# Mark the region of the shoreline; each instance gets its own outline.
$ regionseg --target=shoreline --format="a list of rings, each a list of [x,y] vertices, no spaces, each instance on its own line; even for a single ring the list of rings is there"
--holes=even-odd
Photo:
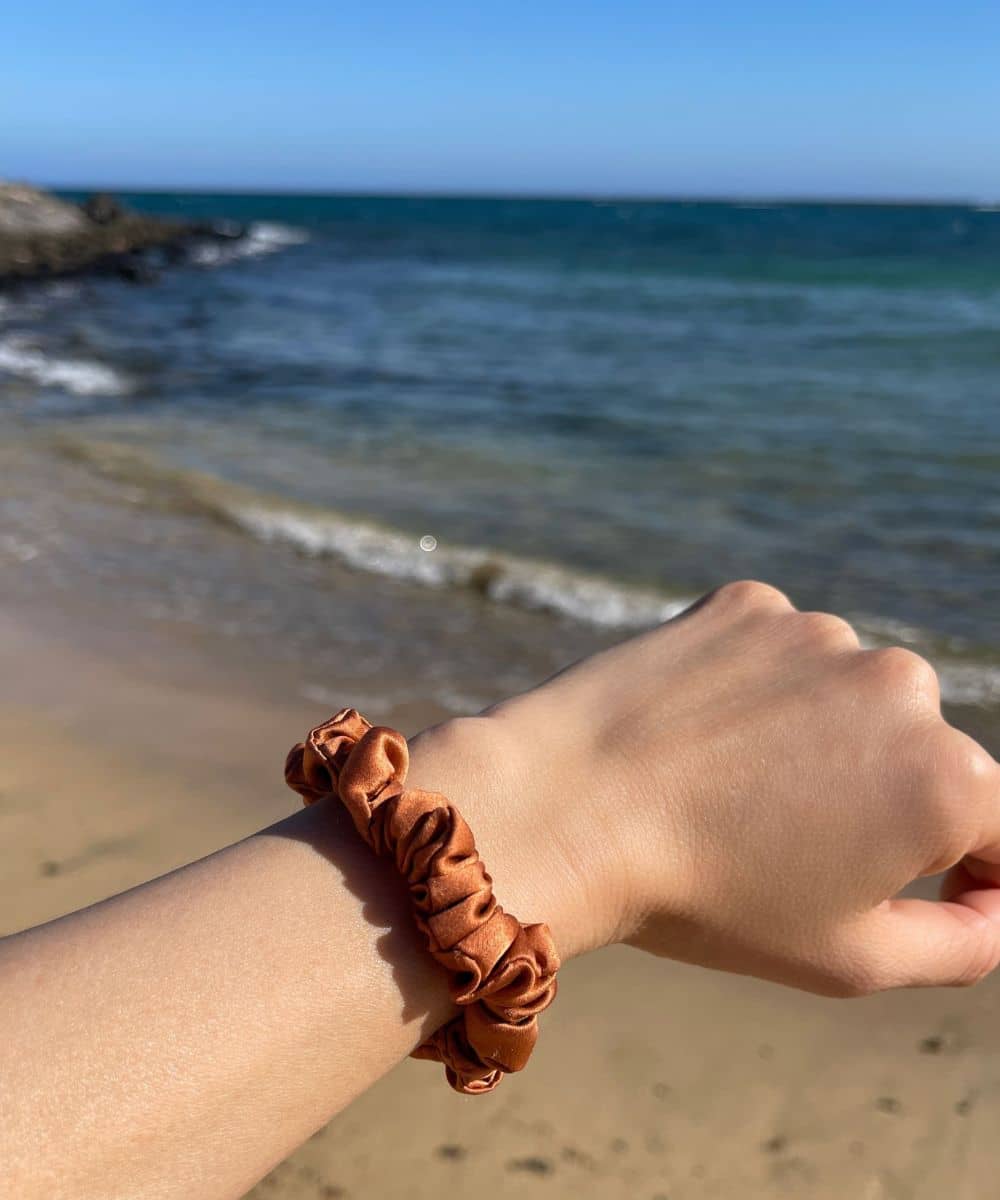
[[[0,455],[6,485],[0,492],[0,562],[6,570],[6,605],[70,629],[82,622],[107,632],[110,655],[128,648],[119,630],[140,643],[150,643],[154,660],[169,659],[175,644],[196,648],[213,662],[248,655],[266,679],[279,663],[285,694],[323,699],[337,709],[345,696],[403,726],[424,712],[428,721],[480,709],[537,683],[580,657],[630,635],[629,628],[572,617],[569,604],[622,603],[642,594],[609,580],[590,585],[588,578],[541,564],[480,553],[470,566],[448,545],[428,555],[410,538],[344,515],[333,524],[319,511],[314,530],[346,542],[314,545],[258,523],[268,516],[258,492],[180,470],[154,469],[125,442],[69,441],[68,429],[35,429],[25,421]],[[948,718],[1000,755],[996,702],[963,702],[962,671],[971,671],[983,689],[998,673],[995,661],[951,658],[947,646],[922,645],[916,629],[894,623],[884,629],[852,618],[867,645],[906,643],[940,668]],[[281,503],[276,518],[312,518],[312,510]],[[435,578],[426,572],[454,570],[458,565],[469,579]],[[571,585],[578,590],[549,598],[543,590]],[[526,593],[507,595],[501,589],[517,586]]]

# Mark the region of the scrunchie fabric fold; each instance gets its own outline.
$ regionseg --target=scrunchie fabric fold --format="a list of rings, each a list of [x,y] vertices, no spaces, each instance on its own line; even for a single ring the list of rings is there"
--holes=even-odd
[[[465,1094],[482,1094],[497,1086],[504,1074],[524,1068],[538,1037],[538,1015],[555,999],[559,958],[546,925],[523,925],[500,907],[492,893],[492,880],[478,854],[471,830],[456,809],[440,794],[404,787],[409,759],[406,738],[391,728],[372,726],[357,710],[347,707],[310,731],[305,741],[294,746],[286,758],[285,780],[309,805],[328,795],[338,796],[350,814],[356,829],[376,854],[392,859],[408,885],[416,922],[434,959],[450,973],[450,992],[461,1012],[413,1052],[413,1057],[443,1062],[450,1085]]]

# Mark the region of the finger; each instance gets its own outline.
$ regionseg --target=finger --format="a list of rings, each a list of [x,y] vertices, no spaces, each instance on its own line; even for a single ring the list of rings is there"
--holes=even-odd
[[[1000,887],[1000,865],[971,857],[967,857],[952,866],[942,878],[939,894],[942,900],[952,901],[966,893]]]
[[[960,873],[949,881],[945,899],[952,899],[958,892],[1000,884],[1000,766],[988,751],[972,738],[941,720],[935,720],[927,726],[918,749],[919,787],[923,789],[934,823],[927,841],[927,857],[920,874],[936,874],[960,863],[966,865],[967,875]]]
[[[967,848],[972,878],[991,883],[1000,877],[1000,871],[989,869],[989,864],[1000,864],[1000,765],[985,747],[964,732],[942,723],[943,732],[937,742],[937,764],[938,776],[953,795],[956,803],[955,816],[967,814],[973,817],[977,833]]]
[[[890,900],[871,913],[859,927],[856,948],[856,967],[864,983],[862,990],[882,990],[901,987],[946,986],[966,986],[980,981],[1000,963],[1000,888],[980,888],[957,893],[952,900],[939,902],[909,899]]]

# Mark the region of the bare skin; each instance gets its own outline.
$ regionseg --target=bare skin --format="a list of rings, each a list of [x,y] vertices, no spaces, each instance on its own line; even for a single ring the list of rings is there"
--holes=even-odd
[[[410,783],[445,792],[468,817],[503,904],[525,921],[548,920],[564,958],[619,940],[658,954],[841,997],[904,986],[974,984],[1000,962],[1000,767],[981,747],[943,722],[931,667],[906,651],[861,651],[849,626],[830,615],[797,612],[771,587],[743,583],[722,589],[673,622],[584,662],[480,717],[446,723],[413,740]],[[0,1155],[10,1193],[19,1197],[237,1197],[329,1118],[380,1077],[451,1013],[444,981],[412,930],[405,898],[388,868],[375,862],[337,809],[323,802],[244,842],[104,903],[0,942]],[[943,902],[894,899],[913,878],[947,869]],[[428,1086],[444,1086],[428,1066]]]

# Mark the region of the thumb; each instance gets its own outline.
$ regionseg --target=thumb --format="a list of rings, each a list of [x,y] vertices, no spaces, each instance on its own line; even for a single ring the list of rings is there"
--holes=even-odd
[[[856,965],[869,990],[925,986],[967,986],[980,981],[1000,963],[1000,888],[982,888],[959,893],[946,901],[896,899],[885,902],[866,916],[855,930]]]

